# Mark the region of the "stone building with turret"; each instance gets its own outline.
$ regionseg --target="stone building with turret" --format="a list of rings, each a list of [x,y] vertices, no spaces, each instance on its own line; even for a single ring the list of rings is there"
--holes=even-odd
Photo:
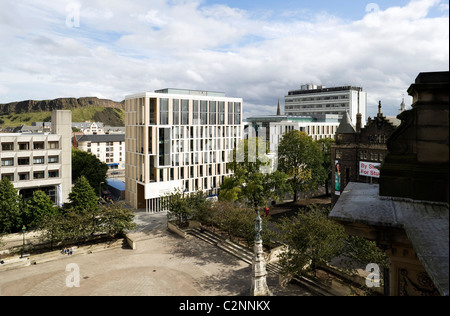
[[[344,116],[336,132],[336,141],[332,148],[332,162],[335,166],[332,176],[335,181],[335,186],[332,186],[333,203],[335,202],[346,185],[351,182],[378,183],[379,173],[378,169],[388,152],[386,143],[388,138],[394,131],[398,125],[398,121],[387,117],[382,114],[381,100],[378,107],[378,114],[373,119],[369,117],[366,127],[362,127],[362,118],[361,114],[357,114],[357,125],[353,125],[348,114]]]

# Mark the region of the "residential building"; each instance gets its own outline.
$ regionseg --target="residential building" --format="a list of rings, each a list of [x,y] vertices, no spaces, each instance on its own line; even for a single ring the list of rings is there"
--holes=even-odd
[[[125,172],[125,134],[94,134],[92,135],[76,135],[74,142],[79,150],[91,153],[96,156],[101,161],[107,164],[112,172]]]
[[[125,100],[126,152],[125,160],[126,164],[126,203],[137,209],[145,208],[149,212],[157,212],[163,210],[161,202],[163,197],[177,189],[187,193],[202,190],[211,195],[221,185],[223,178],[231,174],[227,167],[237,143],[242,137],[243,129],[242,125],[243,99],[226,97],[224,93],[192,90],[166,89],[158,91],[127,96]]]
[[[325,88],[327,87],[309,84],[307,85],[302,85],[300,90],[295,90],[289,91],[287,96],[285,96],[285,115],[292,116],[313,116],[327,114],[333,114],[338,115],[340,121],[348,111],[352,122],[356,126],[357,113],[361,113],[363,122],[365,122],[367,117],[367,93],[360,87],[348,86]]]
[[[68,201],[68,196],[71,191],[72,180],[71,151],[72,146],[71,139],[71,111],[53,111],[52,116],[51,133],[10,133],[0,134],[0,158],[1,162],[0,175],[2,178],[7,177],[22,196],[26,199],[30,198],[35,190],[43,190],[52,200],[55,204],[60,205]]]

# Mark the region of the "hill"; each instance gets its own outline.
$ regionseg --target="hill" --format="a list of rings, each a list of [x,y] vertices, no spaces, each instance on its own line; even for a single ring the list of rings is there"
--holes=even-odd
[[[7,103],[8,104],[0,104],[0,126],[5,127],[14,127],[22,125],[29,125],[33,122],[45,122],[50,121],[51,115],[51,111],[56,110],[72,110],[72,122],[97,121],[103,122],[105,125],[116,126],[124,126],[124,101],[120,102],[104,99],[100,99],[96,97],[85,97],[81,98],[60,98],[52,100],[46,100],[40,101],[30,100]]]

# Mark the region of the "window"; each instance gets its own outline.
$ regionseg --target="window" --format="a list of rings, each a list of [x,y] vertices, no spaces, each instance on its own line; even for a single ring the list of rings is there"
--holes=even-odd
[[[182,121],[181,124],[184,125],[189,125],[189,100],[181,100],[181,117]]]
[[[39,164],[44,164],[44,157],[34,157],[33,159],[33,163],[34,165]]]
[[[29,150],[30,146],[29,148],[29,143],[27,142],[25,143],[19,143],[19,150]]]
[[[2,151],[13,151],[14,149],[14,143],[2,143]]]
[[[216,118],[217,110],[217,105],[215,101],[210,101],[209,104],[209,124],[211,125],[215,125],[217,122]]]
[[[234,124],[234,117],[233,112],[234,104],[233,102],[229,102],[228,105],[228,124],[230,125]]]
[[[48,142],[48,148],[51,149],[59,149],[59,142],[57,141],[50,141],[52,142]]]
[[[44,171],[36,171],[38,172],[34,172],[33,175],[33,179],[43,179],[44,177]]]
[[[225,102],[219,102],[219,120],[218,124],[223,125],[225,124]]]
[[[30,163],[30,158],[26,157],[24,158],[18,158],[18,165],[29,165]]]
[[[14,166],[14,159],[12,158],[5,158],[1,160],[1,166],[5,167],[6,166]]]
[[[200,101],[200,117],[201,125],[206,125],[208,124],[207,120],[208,116],[208,102],[206,101]]]
[[[171,164],[170,159],[170,144],[171,140],[170,133],[171,132],[170,128],[160,128],[159,131],[159,165],[162,166],[168,166]]]
[[[193,125],[198,125],[200,124],[199,115],[199,102],[198,100],[194,100],[193,103]]]
[[[240,125],[241,123],[241,103],[237,102],[235,103],[234,104],[234,124],[236,125]]]
[[[29,178],[29,173],[19,173],[19,181],[24,181],[29,180],[30,176]]]
[[[6,178],[11,182],[15,181],[14,180],[14,174],[2,174],[2,178],[1,176],[2,179]]]
[[[163,125],[168,125],[169,123],[169,99],[160,99],[160,124]]]
[[[59,176],[59,170],[49,170],[48,173],[48,177],[51,178],[58,178]]]
[[[180,123],[180,114],[179,112],[180,108],[179,101],[178,99],[174,99],[173,102],[173,125],[179,125]]]
[[[36,150],[43,150],[44,148],[44,142],[34,142],[33,145],[33,149]]]

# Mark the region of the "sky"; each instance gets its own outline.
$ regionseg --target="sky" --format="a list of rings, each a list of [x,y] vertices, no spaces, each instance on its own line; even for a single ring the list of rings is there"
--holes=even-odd
[[[321,0],[314,1],[284,0],[129,0],[1,0],[0,5],[0,103],[27,100],[44,100],[65,97],[79,97],[92,96],[120,101],[127,95],[167,88],[207,90],[225,92],[227,96],[244,98],[244,117],[276,114],[278,99],[284,107],[284,96],[308,82],[329,87],[346,85],[361,86],[368,95],[368,116],[376,116],[378,101],[382,101],[383,113],[388,116],[397,115],[403,97],[408,107],[412,100],[406,91],[420,72],[449,71],[449,0],[382,0],[378,1],[350,0],[341,1]]]

